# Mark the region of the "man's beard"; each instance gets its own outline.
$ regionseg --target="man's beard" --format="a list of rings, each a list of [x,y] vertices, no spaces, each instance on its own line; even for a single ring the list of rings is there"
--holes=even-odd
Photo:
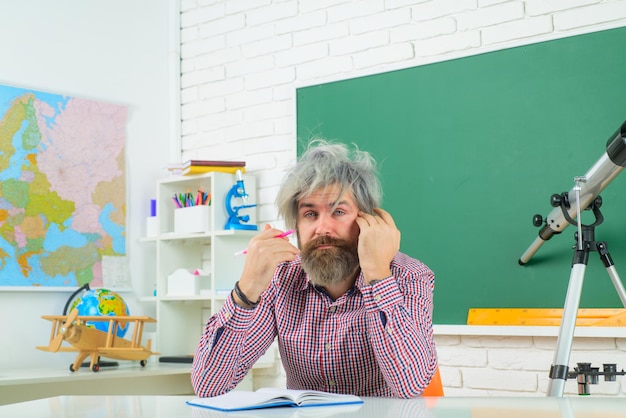
[[[305,244],[301,253],[302,266],[304,270],[308,275],[313,284],[321,286],[331,285],[340,283],[353,277],[359,265],[357,248],[351,246],[344,240],[336,239],[326,236],[321,236]],[[331,248],[317,249],[319,245],[331,245]]]

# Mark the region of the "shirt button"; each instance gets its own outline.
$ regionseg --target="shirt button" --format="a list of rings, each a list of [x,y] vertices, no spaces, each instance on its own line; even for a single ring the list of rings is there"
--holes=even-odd
[[[381,297],[380,295],[377,295],[374,297],[375,301],[380,301]]]
[[[230,319],[231,318],[231,314],[230,313],[226,313],[225,315],[226,319]]]
[[[387,327],[387,333],[391,335],[392,333],[393,335],[393,330],[389,327]]]
[[[325,343],[324,347],[326,350],[330,350],[331,346],[330,343]]]
[[[335,384],[334,380],[330,380],[329,382],[329,386],[332,387],[336,386],[335,385]]]
[[[336,311],[336,306],[331,306],[329,309],[330,312],[333,313]]]

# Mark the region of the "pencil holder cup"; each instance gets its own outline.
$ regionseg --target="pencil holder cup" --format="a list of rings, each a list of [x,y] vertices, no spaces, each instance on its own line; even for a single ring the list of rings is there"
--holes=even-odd
[[[191,233],[206,232],[210,231],[211,227],[209,207],[208,205],[199,205],[197,206],[178,208],[174,210],[174,232],[179,234],[186,233]]]

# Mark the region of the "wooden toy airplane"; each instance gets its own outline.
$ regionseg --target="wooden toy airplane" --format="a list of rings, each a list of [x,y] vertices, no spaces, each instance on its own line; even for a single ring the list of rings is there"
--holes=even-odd
[[[150,351],[151,343],[150,339],[144,348],[141,344],[144,322],[156,322],[155,319],[145,316],[79,316],[78,310],[74,309],[67,315],[58,315],[42,316],[43,319],[52,321],[52,328],[48,346],[37,346],[36,348],[43,351],[56,352],[79,351],[76,360],[69,367],[72,372],[79,370],[83,361],[91,355],[90,368],[94,373],[100,369],[99,360],[100,356],[118,360],[139,360],[142,367],[146,365],[146,360],[149,356],[158,353]],[[120,323],[134,323],[132,339],[124,339],[117,336],[117,329]],[[100,321],[109,323],[108,333],[85,325],[89,322]],[[63,340],[69,342],[73,347],[62,347]]]

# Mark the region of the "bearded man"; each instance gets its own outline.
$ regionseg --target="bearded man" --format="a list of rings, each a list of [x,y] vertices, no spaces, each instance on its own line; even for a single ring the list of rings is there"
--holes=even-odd
[[[409,398],[420,396],[438,367],[432,325],[434,274],[425,264],[400,252],[400,234],[391,215],[380,207],[382,192],[374,158],[368,153],[344,144],[318,140],[313,142],[285,178],[277,196],[277,208],[287,227],[296,230],[297,246],[293,245],[282,231],[268,225],[250,241],[242,274],[220,311],[208,320],[194,356],[191,379],[196,394],[201,397],[217,396],[230,391],[243,379],[259,357],[277,340],[288,389],[311,390],[367,396]]]

